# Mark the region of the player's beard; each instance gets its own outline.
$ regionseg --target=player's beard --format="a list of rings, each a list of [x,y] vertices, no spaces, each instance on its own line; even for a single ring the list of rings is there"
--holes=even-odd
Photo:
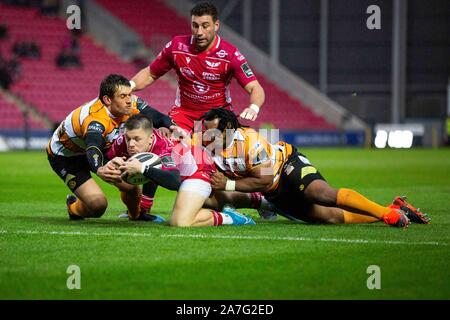
[[[198,39],[196,39],[196,47],[198,51],[203,51],[207,49],[214,40],[215,38],[216,37],[212,37],[209,41],[208,38],[201,39],[207,41],[203,41],[202,44],[205,43],[204,45],[199,45]]]

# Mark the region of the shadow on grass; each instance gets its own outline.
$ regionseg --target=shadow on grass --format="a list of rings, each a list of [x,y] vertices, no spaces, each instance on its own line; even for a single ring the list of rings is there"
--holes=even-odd
[[[16,217],[8,216],[0,216],[4,221],[3,225],[8,226],[8,220],[16,225],[23,222],[23,228],[28,224],[33,225],[37,224],[46,225],[52,225],[68,227],[78,227],[82,226],[85,228],[93,227],[98,228],[103,228],[133,229],[146,227],[155,227],[168,226],[168,223],[157,223],[141,221],[130,221],[126,219],[111,217],[92,218],[83,220],[69,220],[68,217],[40,216],[20,216]]]
[[[138,229],[149,228],[165,228],[178,231],[185,230],[200,230],[206,228],[179,228],[169,227],[168,222],[162,223],[157,223],[141,221],[130,221],[127,219],[119,218],[114,214],[107,214],[100,218],[93,218],[82,220],[69,220],[67,216],[56,217],[54,216],[22,216],[0,215],[0,217],[3,221],[2,225],[7,226],[10,224],[16,227],[20,225],[20,228],[24,229],[32,227],[34,228],[36,224],[44,226],[58,226],[66,228],[99,228],[125,230],[129,231]],[[341,228],[345,229],[350,228],[364,229],[369,228],[386,228],[387,226],[382,223],[358,224],[359,225],[343,224],[338,225],[324,224],[314,224],[292,221],[282,218],[275,221],[269,221],[261,219],[256,219],[257,226],[245,226],[247,231],[253,229],[258,230],[258,226],[264,228],[259,230],[267,230],[267,227],[272,226],[277,229],[282,228],[286,228],[286,230],[299,229],[324,230],[328,229]],[[217,229],[219,232],[232,229],[236,230],[236,226],[224,226]],[[205,227],[210,230],[217,227]]]

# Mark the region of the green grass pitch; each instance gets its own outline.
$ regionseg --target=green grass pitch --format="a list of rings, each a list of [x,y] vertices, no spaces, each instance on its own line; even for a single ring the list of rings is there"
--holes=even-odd
[[[276,222],[259,221],[255,210],[242,210],[257,219],[257,226],[182,229],[149,223],[124,221],[116,216],[124,211],[117,190],[101,182],[109,200],[108,210],[102,218],[83,221],[68,221],[64,198],[69,191],[51,170],[44,152],[16,152],[0,154],[0,299],[296,299],[450,299],[450,150],[410,150],[308,149],[303,151],[333,186],[353,188],[381,204],[387,204],[397,195],[407,195],[412,203],[429,213],[432,219],[432,225],[412,225],[406,230],[389,227],[381,223],[358,225],[309,225],[290,222],[280,217]],[[174,193],[159,189],[152,212],[168,217],[174,201]],[[68,265],[78,265],[81,271],[81,290],[69,290],[66,285]],[[368,275],[367,268],[372,264],[380,267],[381,289],[369,290],[367,286]]]

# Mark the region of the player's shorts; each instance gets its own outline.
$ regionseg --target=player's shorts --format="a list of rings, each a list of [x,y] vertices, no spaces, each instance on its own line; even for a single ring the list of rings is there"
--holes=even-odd
[[[273,204],[274,204],[279,211],[278,213],[291,220],[301,220],[305,221],[307,215],[313,204],[309,202],[305,199],[304,191],[312,181],[317,180],[325,180],[319,172],[309,161],[306,156],[300,153],[294,152],[283,167],[283,171],[280,177],[279,185],[273,192],[264,194],[265,198]]]
[[[180,186],[179,191],[187,191],[195,193],[205,198],[205,199],[209,197],[212,191],[212,189],[211,184],[201,179],[189,179],[183,180]]]
[[[208,111],[208,110],[195,111],[187,109],[177,106],[173,106],[169,113],[169,117],[180,127],[190,133],[194,132],[194,124],[202,115]],[[231,105],[229,104],[225,106],[228,110],[232,110]]]
[[[80,186],[85,182],[91,178],[91,176],[89,164],[85,155],[78,156],[69,157],[59,156],[48,156],[48,160],[52,168],[58,176],[62,179],[69,189],[73,192]]]

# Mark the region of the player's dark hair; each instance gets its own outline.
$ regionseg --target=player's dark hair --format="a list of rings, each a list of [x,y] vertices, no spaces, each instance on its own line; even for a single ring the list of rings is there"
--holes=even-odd
[[[220,107],[222,108],[215,108],[210,110],[201,116],[199,120],[207,121],[211,121],[219,118],[219,121],[217,129],[221,131],[228,129],[235,129],[243,127],[239,122],[237,115],[230,110]]]
[[[115,93],[117,90],[119,86],[130,86],[130,83],[128,79],[121,75],[117,74],[109,74],[107,77],[102,80],[100,87],[99,97],[102,102],[104,101],[102,99],[105,95],[111,98],[113,98]]]
[[[196,16],[200,17],[204,15],[209,15],[213,18],[213,22],[216,22],[218,18],[218,12],[217,7],[212,4],[209,2],[203,2],[196,4],[191,10],[191,16]]]
[[[127,120],[124,124],[124,128],[128,131],[138,129],[143,129],[146,131],[151,131],[153,128],[153,121],[144,115],[142,114],[136,114],[134,115],[133,115],[129,118]]]

